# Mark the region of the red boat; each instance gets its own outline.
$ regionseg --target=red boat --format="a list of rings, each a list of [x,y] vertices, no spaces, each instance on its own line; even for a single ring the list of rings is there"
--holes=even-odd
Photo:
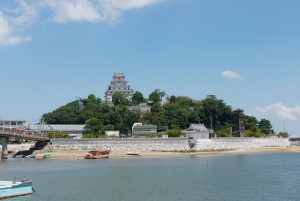
[[[89,151],[84,158],[87,159],[96,159],[109,158],[109,156],[110,150],[92,150],[94,151]]]

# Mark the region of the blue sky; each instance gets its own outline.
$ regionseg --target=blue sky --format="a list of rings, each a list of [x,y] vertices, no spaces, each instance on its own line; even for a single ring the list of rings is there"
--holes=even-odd
[[[42,114],[49,112],[79,97],[86,98],[91,92],[102,99],[114,72],[124,72],[129,83],[135,91],[140,91],[146,96],[155,89],[165,90],[168,95],[188,96],[195,99],[202,99],[211,93],[235,108],[243,108],[246,113],[261,118],[269,119],[277,132],[285,130],[294,135],[300,135],[299,77],[300,73],[300,28],[299,24],[300,14],[300,1],[296,0],[283,1],[279,0],[165,0],[17,0],[5,0],[0,2],[0,81],[1,89],[0,114],[2,118],[21,118],[31,122],[38,120]]]

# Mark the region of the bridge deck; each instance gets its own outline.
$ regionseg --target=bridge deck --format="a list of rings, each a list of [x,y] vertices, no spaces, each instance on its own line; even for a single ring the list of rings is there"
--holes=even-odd
[[[48,141],[50,140],[49,136],[46,136],[37,132],[33,131],[24,131],[26,130],[21,131],[14,129],[0,128],[0,136],[5,137],[14,137],[20,139],[24,139],[38,141]]]

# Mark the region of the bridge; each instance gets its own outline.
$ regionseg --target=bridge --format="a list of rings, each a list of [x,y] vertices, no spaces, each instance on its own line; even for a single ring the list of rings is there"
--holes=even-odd
[[[0,127],[0,143],[2,146],[2,159],[4,159],[7,157],[3,155],[7,149],[9,138],[22,139],[37,141],[34,147],[30,148],[30,150],[22,151],[18,152],[17,155],[21,155],[24,156],[32,154],[34,150],[38,150],[43,148],[43,147],[47,145],[50,140],[49,136],[44,135],[34,131],[30,131],[22,129],[12,129]]]

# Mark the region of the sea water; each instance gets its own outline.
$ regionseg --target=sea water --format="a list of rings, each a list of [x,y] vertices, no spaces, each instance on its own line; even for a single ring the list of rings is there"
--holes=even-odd
[[[33,187],[36,192],[31,196],[16,198],[6,200],[60,201],[157,201],[161,200],[168,201],[223,201],[255,200],[253,201],[300,200],[300,153],[288,153],[286,154],[218,155],[208,156],[175,157],[129,158],[119,158],[95,160],[68,160],[46,159],[11,159],[0,162],[0,180],[10,180],[14,176],[20,179],[25,175],[33,181]]]

